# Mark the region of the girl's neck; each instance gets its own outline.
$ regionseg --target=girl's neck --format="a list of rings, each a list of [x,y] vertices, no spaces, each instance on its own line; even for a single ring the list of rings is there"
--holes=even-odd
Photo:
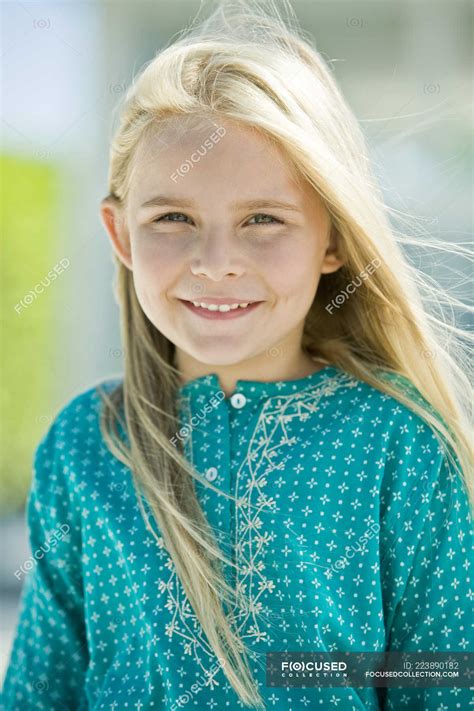
[[[218,365],[214,366],[200,362],[179,351],[175,354],[175,364],[181,374],[181,383],[184,384],[199,377],[210,374],[216,374],[219,380],[221,389],[227,397],[234,393],[237,381],[242,380],[249,381],[270,382],[292,380],[303,378],[321,369],[325,364],[302,350],[298,351],[292,358],[284,358],[277,347],[256,358],[227,366]]]

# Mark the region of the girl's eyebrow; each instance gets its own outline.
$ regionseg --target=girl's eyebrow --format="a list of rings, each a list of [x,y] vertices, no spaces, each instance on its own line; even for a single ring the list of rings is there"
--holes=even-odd
[[[294,204],[271,198],[259,198],[248,201],[240,201],[231,203],[231,208],[236,209],[246,208],[248,209],[277,208],[289,211],[300,212],[301,208]],[[198,207],[194,201],[171,196],[155,196],[141,205],[140,209],[151,207],[164,206],[177,206],[191,208]]]

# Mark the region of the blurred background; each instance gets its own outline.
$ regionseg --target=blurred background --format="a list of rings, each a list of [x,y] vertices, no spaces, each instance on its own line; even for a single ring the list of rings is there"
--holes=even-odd
[[[20,584],[13,572],[30,556],[23,510],[31,479],[33,451],[60,409],[72,397],[105,378],[122,373],[118,310],[112,291],[114,269],[110,249],[99,216],[99,202],[107,193],[108,149],[116,118],[115,107],[138,70],[195,17],[202,4],[197,0],[62,1],[58,2],[2,2],[2,221],[5,254],[2,263],[2,434],[0,498],[0,592],[2,599],[0,680],[4,674],[15,630]],[[296,0],[292,3],[301,24],[329,64],[364,131],[387,203],[417,220],[429,234],[451,242],[468,244],[472,228],[470,182],[472,167],[472,5],[462,0],[438,1],[401,0],[343,1]],[[417,265],[463,300],[472,298],[472,275],[459,257],[414,252]],[[57,278],[40,294],[32,289],[54,269]],[[209,1],[199,14],[205,17],[214,4]]]

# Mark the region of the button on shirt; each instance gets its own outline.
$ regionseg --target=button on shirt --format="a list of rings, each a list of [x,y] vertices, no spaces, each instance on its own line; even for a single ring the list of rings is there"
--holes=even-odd
[[[239,380],[231,398],[223,397],[216,374],[200,377],[182,386],[178,392],[182,446],[203,480],[195,483],[199,500],[224,552],[239,568],[225,567],[225,577],[253,603],[237,614],[239,634],[252,652],[251,667],[267,708],[279,711],[389,709],[468,709],[473,694],[468,688],[285,688],[265,686],[265,653],[281,651],[469,651],[472,647],[472,523],[466,489],[445,457],[431,428],[394,398],[330,365],[299,380],[264,383]],[[7,711],[71,709],[157,710],[243,708],[218,662],[187,599],[161,536],[159,545],[143,523],[129,469],[111,455],[101,437],[99,426],[100,399],[94,387],[71,400],[60,412],[36,450],[28,513],[32,557],[25,570],[19,620],[2,698]],[[121,383],[115,380],[102,384],[109,390]]]
[[[218,475],[218,471],[216,467],[209,467],[206,471],[205,475],[207,480],[210,481],[214,481]]]
[[[230,403],[234,408],[239,409],[245,406],[246,402],[246,397],[241,393],[234,393],[230,398]]]

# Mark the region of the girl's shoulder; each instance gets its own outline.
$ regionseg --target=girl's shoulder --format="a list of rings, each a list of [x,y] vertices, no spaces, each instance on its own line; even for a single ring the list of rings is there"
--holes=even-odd
[[[112,474],[116,467],[112,454],[108,451],[100,429],[100,417],[101,399],[97,388],[101,387],[108,393],[121,384],[121,379],[113,378],[101,382],[71,397],[57,412],[45,433],[35,448],[33,459],[33,474],[29,497],[29,509],[36,507],[45,512],[62,512],[63,519],[73,522],[82,515],[85,486],[96,487],[98,479],[107,473]]]
[[[84,453],[88,452],[88,459],[93,460],[96,454],[103,456],[105,445],[100,428],[100,414],[102,403],[99,388],[109,394],[122,384],[122,378],[116,377],[103,380],[71,397],[63,406],[58,409],[47,430],[38,444],[35,451],[35,460],[36,464],[60,458],[64,464],[70,465],[84,458]]]
[[[122,385],[123,380],[120,376],[103,380],[71,397],[58,411],[54,419],[53,424],[59,429],[65,432],[71,429],[71,425],[75,428],[77,434],[77,428],[85,431],[89,430],[93,422],[98,419],[102,402],[99,390],[102,390],[109,394]]]
[[[407,399],[408,405],[386,390],[351,374],[345,374],[340,378],[341,388],[332,394],[325,412],[327,421],[332,423],[331,427],[340,432],[339,438],[351,443],[355,450],[366,453],[366,459],[389,480],[394,477],[401,482],[411,479],[421,472],[428,472],[434,477],[446,458],[448,450],[439,430],[431,422],[428,415],[439,421],[440,417],[431,405],[424,400],[412,382],[405,376],[381,369],[376,375],[392,385],[396,392]],[[412,408],[415,404],[423,406],[424,416]]]
[[[391,383],[411,404],[406,404],[390,393],[361,379],[349,376],[353,387],[343,388],[341,401],[331,411],[332,416],[338,415],[334,427],[342,429],[341,441],[350,443],[352,460],[356,459],[359,470],[357,476],[373,483],[367,489],[379,498],[381,517],[394,524],[397,531],[402,526],[412,526],[415,515],[422,521],[423,517],[420,512],[439,517],[438,527],[442,525],[445,510],[459,501],[465,512],[469,510],[468,493],[458,457],[438,430],[425,415],[429,415],[435,420],[442,421],[440,414],[421,395],[413,383],[406,376],[383,370],[382,377]],[[411,408],[414,403],[423,406],[425,417]]]
[[[378,430],[384,432],[384,437],[396,438],[400,434],[416,435],[419,439],[436,437],[433,427],[413,408],[391,393],[385,391],[382,385],[376,386],[352,374],[340,370],[333,379],[335,384],[331,387],[327,391],[336,414],[340,415],[342,421],[368,430],[372,433]],[[436,417],[436,411],[422,397],[412,382],[406,376],[379,368],[378,374],[379,378],[393,386],[396,392],[407,398],[409,402],[421,405]]]

